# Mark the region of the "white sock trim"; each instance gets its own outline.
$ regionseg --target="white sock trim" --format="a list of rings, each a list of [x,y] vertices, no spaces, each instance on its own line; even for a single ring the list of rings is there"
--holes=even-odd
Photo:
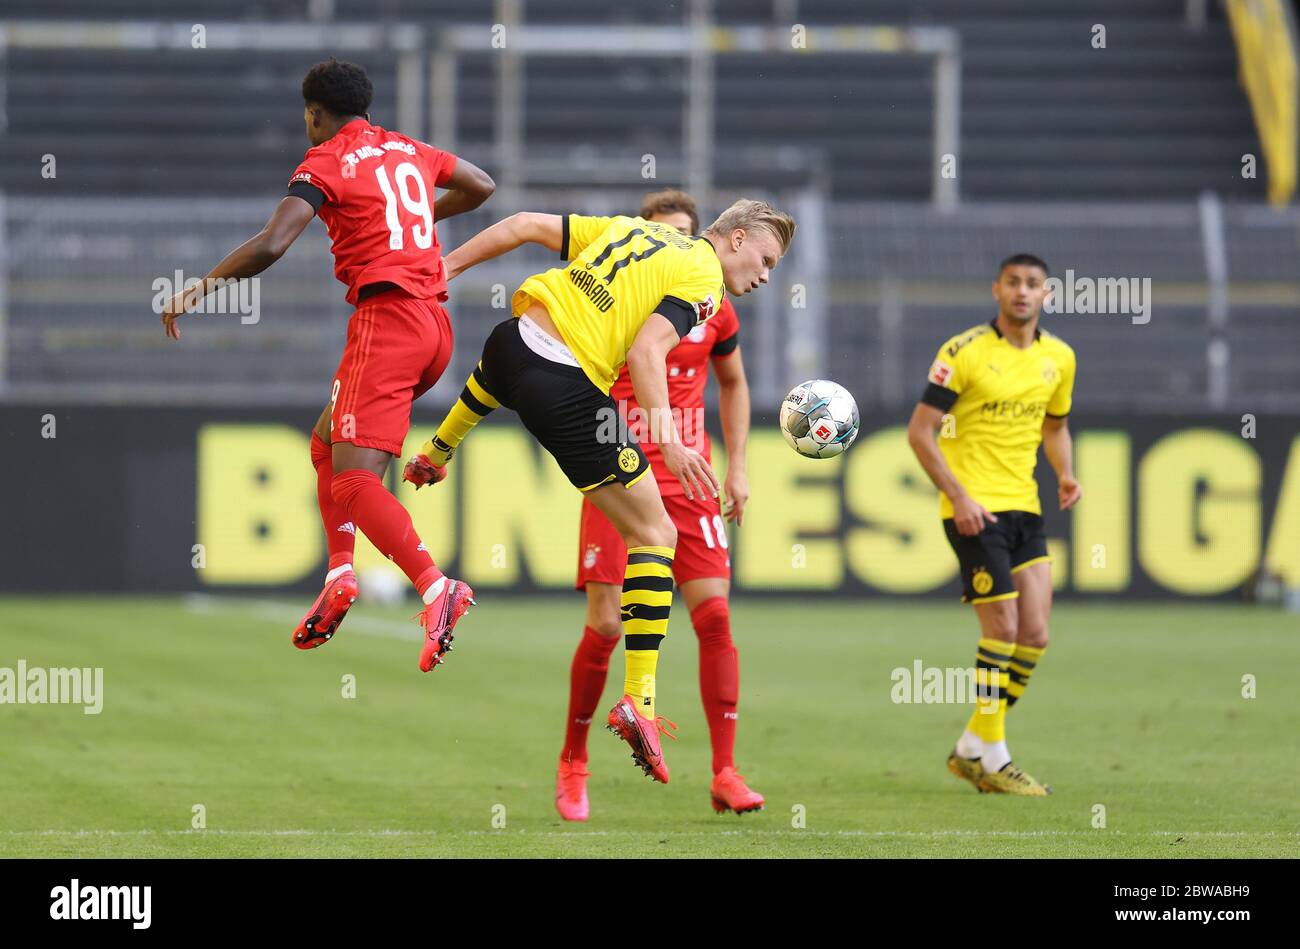
[[[327,584],[345,573],[352,572],[353,568],[352,564],[348,563],[332,569],[328,572],[325,578]]]
[[[1002,741],[985,743],[982,755],[982,767],[987,772],[996,772],[1012,760],[1006,741]]]
[[[955,749],[958,756],[970,759],[982,756],[984,747],[982,739],[973,732],[968,729],[963,731],[956,743]]]
[[[428,605],[434,602],[442,593],[447,581],[446,576],[443,576],[428,587],[422,596],[423,602]]]

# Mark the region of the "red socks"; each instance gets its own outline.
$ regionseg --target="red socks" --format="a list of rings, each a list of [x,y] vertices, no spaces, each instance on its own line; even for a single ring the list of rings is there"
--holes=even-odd
[[[317,474],[317,487],[318,503],[325,532],[329,554],[328,569],[332,570],[340,566],[353,563],[355,540],[355,527],[343,507],[335,501],[332,492],[333,469],[332,464],[331,446],[325,442],[313,431],[311,438],[311,460]]]
[[[332,479],[332,498],[381,553],[397,564],[414,584],[421,595],[442,576],[414,529],[409,513],[386,488],[377,474],[361,469],[352,469],[335,473]]]
[[[738,654],[730,635],[729,603],[725,597],[714,597],[703,602],[691,611],[691,620],[699,641],[699,676],[701,696],[709,728],[713,753],[713,771],[716,775],[722,768],[735,765],[733,757],[737,716],[738,688]]]
[[[622,637],[618,636],[604,637],[589,626],[584,628],[583,636],[574,655],[570,677],[570,697],[565,742],[561,758],[566,761],[587,761],[587,737],[591,722],[606,682],[610,656]]]
[[[733,759],[737,714],[738,690],[738,654],[731,639],[729,605],[726,597],[714,597],[700,604],[690,614],[699,642],[699,667],[700,689],[713,749],[713,774],[735,764]],[[605,685],[610,656],[621,637],[603,637],[590,627],[585,627],[571,666],[568,715],[562,760],[587,762],[587,737],[591,722]]]

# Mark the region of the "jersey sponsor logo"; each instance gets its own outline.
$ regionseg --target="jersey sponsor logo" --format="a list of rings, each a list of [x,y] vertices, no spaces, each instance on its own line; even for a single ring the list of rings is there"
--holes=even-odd
[[[936,359],[931,368],[928,377],[929,381],[940,386],[945,386],[952,373],[952,367],[940,359]]]
[[[699,343],[704,341],[707,333],[707,328],[702,325],[697,325],[686,335],[685,339],[692,343]]]
[[[1045,411],[1046,401],[1026,402],[1019,399],[986,401],[981,407],[981,418],[987,420],[996,420],[1041,419]]]
[[[603,283],[584,268],[578,267],[572,267],[568,272],[570,280],[584,295],[588,297],[600,312],[604,313],[609,311],[615,304],[615,299],[605,287]]]

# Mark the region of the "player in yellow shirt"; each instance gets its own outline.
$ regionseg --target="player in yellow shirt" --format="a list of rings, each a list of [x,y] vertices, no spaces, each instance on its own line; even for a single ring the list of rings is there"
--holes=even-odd
[[[469,268],[531,242],[558,252],[565,264],[528,278],[512,296],[512,316],[495,327],[484,346],[482,358],[435,435],[407,465],[403,476],[418,486],[442,480],[452,454],[475,424],[499,405],[512,409],[570,479],[613,524],[629,550],[621,597],[626,667],[624,696],[608,715],[609,728],[630,745],[634,760],[657,781],[669,780],[658,736],[667,720],[654,714],[655,674],[659,645],[666,634],[672,596],[672,567],[677,535],[644,454],[629,431],[619,431],[617,407],[609,392],[624,364],[667,469],[681,482],[686,498],[718,496],[720,484],[704,457],[683,444],[668,401],[666,355],[680,340],[719,311],[724,291],[740,296],[764,284],[794,238],[795,224],[790,216],[763,202],[742,199],[723,212],[699,237],[684,235],[668,224],[628,216],[600,217],[522,212],[489,227],[444,258],[448,281]]]
[[[1076,363],[1073,350],[1059,338],[1038,328],[1041,309],[1048,292],[1046,263],[1031,254],[1019,254],[1004,260],[991,290],[999,308],[995,320],[960,333],[942,345],[928,375],[928,385],[910,420],[908,441],[940,493],[940,517],[960,565],[964,601],[973,604],[981,627],[976,659],[977,707],[948,760],[949,770],[987,792],[1042,796],[1051,790],[1013,764],[1005,736],[1006,711],[1021,696],[1047,645],[1052,592],[1050,564],[1034,472],[1040,442],[1058,478],[1058,504],[1063,511],[1076,505],[1082,493],[1073,471],[1073,450],[1068,425]]]

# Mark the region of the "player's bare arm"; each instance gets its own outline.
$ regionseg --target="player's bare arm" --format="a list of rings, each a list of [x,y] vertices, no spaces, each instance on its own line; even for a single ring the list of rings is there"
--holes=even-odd
[[[1060,510],[1068,510],[1077,504],[1082,495],[1082,489],[1074,475],[1072,438],[1068,426],[1068,418],[1058,418],[1049,415],[1044,418],[1043,431],[1043,448],[1045,454],[1057,475],[1058,485],[1058,498]]]
[[[746,470],[746,451],[750,425],[751,402],[740,347],[726,355],[713,357],[712,364],[719,386],[719,400],[721,424],[727,453],[727,471],[723,489],[726,501],[724,512],[728,520],[742,525],[744,509],[749,497],[749,491]]]
[[[434,217],[437,222],[475,209],[482,205],[495,191],[495,182],[485,171],[462,158],[458,158],[452,172],[445,185],[446,191],[434,201]]]
[[[534,212],[519,212],[488,227],[444,257],[447,279],[451,280],[467,269],[507,253],[526,243],[536,243],[558,253],[563,239],[563,218],[559,215]]]
[[[315,211],[308,202],[295,196],[285,196],[279,203],[270,219],[261,231],[232,251],[207,274],[202,283],[174,295],[164,307],[161,318],[168,337],[179,340],[181,335],[177,321],[181,315],[192,310],[199,300],[216,288],[216,281],[248,278],[261,273],[279,260],[315,216]]]
[[[654,312],[645,322],[628,351],[627,364],[637,403],[648,416],[650,437],[660,448],[666,467],[681,483],[688,500],[710,494],[717,498],[720,485],[713,471],[701,454],[683,444],[671,413],[668,394],[666,359],[668,353],[680,340],[677,330],[667,317]]]
[[[954,522],[959,532],[966,536],[974,536],[982,532],[985,522],[996,523],[998,518],[971,498],[954,475],[937,444],[936,436],[943,423],[944,413],[936,407],[923,403],[917,403],[908,426],[908,441],[918,460],[935,486],[949,498],[954,508]]]

